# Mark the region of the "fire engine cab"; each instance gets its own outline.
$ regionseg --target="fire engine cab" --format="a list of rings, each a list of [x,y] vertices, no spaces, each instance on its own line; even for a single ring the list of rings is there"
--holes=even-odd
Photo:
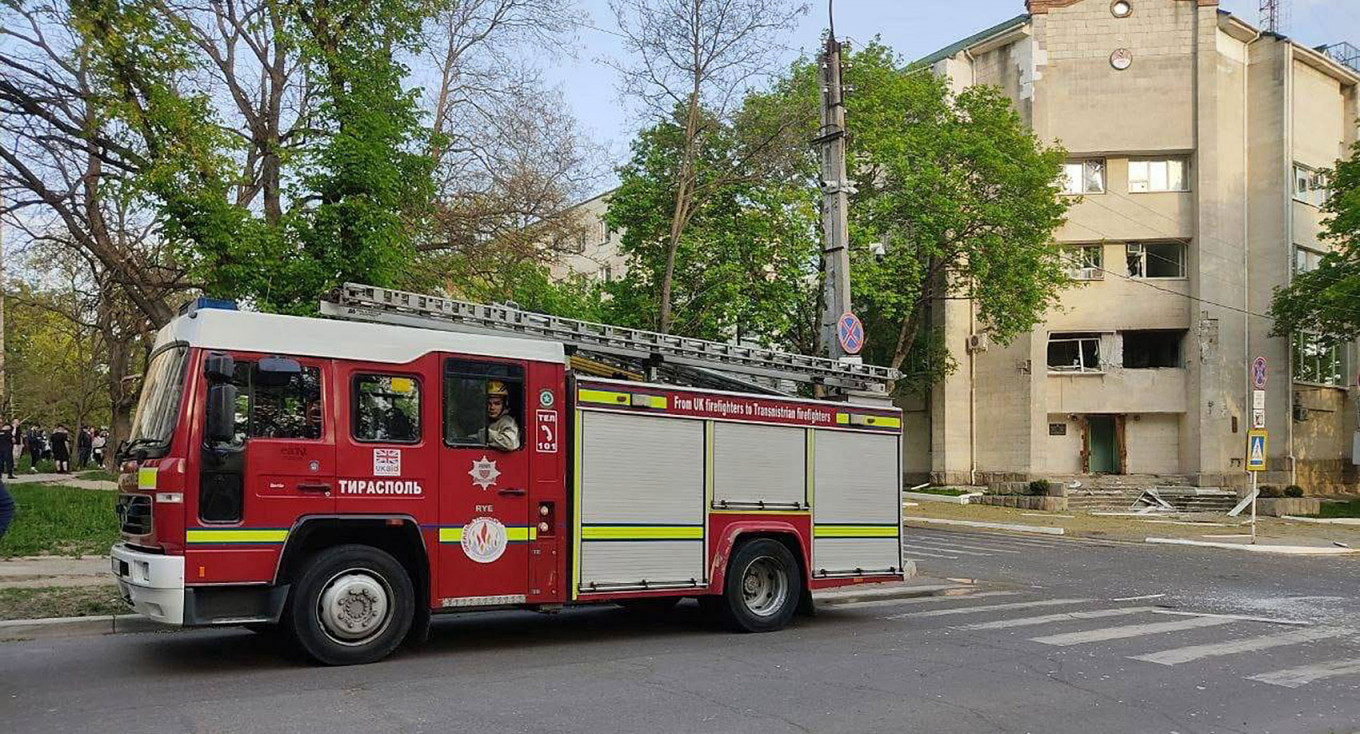
[[[129,441],[123,448],[118,511],[122,537],[110,556],[124,598],[138,613],[173,626],[239,625],[285,633],[312,657],[326,664],[365,663],[387,656],[408,636],[424,637],[432,614],[510,608],[555,611],[567,605],[608,602],[657,611],[690,596],[736,631],[771,631],[785,626],[816,589],[901,578],[900,413],[886,398],[885,385],[898,375],[885,368],[651,333],[366,286],[348,284],[326,298],[321,319],[243,312],[221,302],[197,301],[159,332]],[[842,399],[810,400],[784,391],[795,384],[817,383]]]

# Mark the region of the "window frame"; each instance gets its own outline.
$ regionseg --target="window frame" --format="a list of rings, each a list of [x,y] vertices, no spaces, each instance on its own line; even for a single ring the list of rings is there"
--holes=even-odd
[[[1128,190],[1130,194],[1181,193],[1188,193],[1192,191],[1192,167],[1190,157],[1182,155],[1174,156],[1146,157],[1129,158],[1128,163]],[[1154,178],[1152,168],[1152,164],[1162,164],[1167,165],[1166,179],[1168,183],[1166,188],[1153,188]],[[1143,164],[1147,166],[1147,174],[1143,181],[1147,188],[1140,190],[1134,190],[1134,164]],[[1182,188],[1170,188],[1170,166],[1173,162],[1182,166]]]
[[[238,402],[243,396],[246,401],[246,427],[243,440],[238,444],[233,441],[232,447],[245,447],[252,441],[297,441],[323,443],[327,441],[326,419],[328,403],[326,370],[323,364],[295,356],[250,354],[251,355],[233,355],[236,367],[248,365],[253,374],[261,360],[273,357],[291,359],[298,362],[302,370],[316,370],[320,416],[318,435],[314,438],[300,437],[252,436],[253,416],[256,403],[256,389],[253,375],[246,390],[241,390],[238,385]]]
[[[1109,190],[1108,159],[1103,157],[1091,157],[1089,158],[1076,158],[1066,160],[1063,165],[1063,188],[1060,193],[1064,196],[1077,196],[1100,195],[1106,194]],[[1087,190],[1086,183],[1087,183],[1086,168],[1087,164],[1099,164],[1101,172],[1101,188],[1097,191]],[[1069,190],[1068,185],[1072,179],[1068,172],[1067,168],[1074,165],[1081,166],[1078,191]]]
[[[1125,248],[1126,276],[1132,279],[1145,280],[1184,280],[1188,278],[1189,256],[1188,243],[1173,241],[1147,241],[1145,242],[1125,242]],[[1159,275],[1155,276],[1147,275],[1148,270],[1147,263],[1149,254],[1147,248],[1151,245],[1168,245],[1177,246],[1181,254],[1179,265],[1179,274],[1172,276]],[[1130,271],[1127,264],[1130,256],[1130,251],[1134,248],[1139,248],[1141,252],[1141,273],[1136,274]]]
[[[1075,281],[1103,281],[1105,273],[1104,262],[1104,244],[1071,244],[1062,246],[1067,250],[1065,254],[1070,256],[1067,271],[1068,276]],[[1082,255],[1093,250],[1097,255],[1095,265],[1077,265],[1078,262],[1083,263],[1088,262]]]
[[[1293,383],[1340,389],[1348,389],[1351,351],[1349,343],[1342,341],[1329,346],[1330,355],[1316,355],[1311,358],[1313,374],[1309,375],[1302,374],[1303,352],[1308,340],[1321,341],[1323,337],[1313,332],[1296,332],[1291,338],[1291,379]],[[1320,379],[1324,357],[1335,363],[1334,375],[1337,381]]]
[[[510,454],[524,450],[527,444],[525,427],[527,408],[526,402],[527,368],[521,363],[452,356],[446,356],[441,359],[440,380],[440,440],[444,447],[450,449],[488,449]],[[468,378],[481,379],[484,383],[493,379],[505,382],[509,389],[519,389],[518,416],[512,411],[511,416],[516,419],[520,430],[519,446],[511,451],[498,450],[488,442],[470,443],[451,442],[448,427],[448,403],[450,396],[447,384],[450,378]],[[506,376],[474,371],[449,371],[452,364],[466,364],[503,367],[516,376]]]
[[[1057,332],[1049,334],[1046,349],[1046,369],[1048,373],[1059,375],[1083,375],[1104,374],[1103,364],[1100,345],[1102,335],[1085,332]],[[1076,368],[1070,367],[1054,366],[1049,361],[1049,351],[1055,343],[1076,343],[1079,364]],[[1086,364],[1085,355],[1081,345],[1087,342],[1093,342],[1095,346],[1095,365],[1089,369]]]
[[[1317,208],[1323,208],[1331,198],[1329,183],[1323,172],[1318,169],[1294,161],[1291,188],[1291,194],[1294,201]],[[1301,178],[1305,181],[1305,191],[1301,194],[1298,189]]]
[[[354,443],[371,444],[418,445],[424,442],[424,420],[423,381],[418,374],[356,370],[350,377],[350,438]],[[403,378],[412,380],[415,387],[417,402],[415,425],[415,435],[413,439],[403,441],[359,438],[358,433],[360,394],[358,384],[362,378]]]
[[[1315,271],[1321,264],[1321,260],[1327,253],[1321,250],[1298,244],[1294,244],[1294,257],[1291,265],[1293,274],[1297,275]],[[1317,259],[1312,267],[1307,267],[1307,260],[1310,257]],[[1300,257],[1304,257],[1304,262],[1300,262]]]

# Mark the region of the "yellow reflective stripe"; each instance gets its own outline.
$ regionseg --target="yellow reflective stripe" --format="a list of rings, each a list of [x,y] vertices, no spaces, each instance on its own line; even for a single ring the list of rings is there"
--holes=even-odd
[[[158,469],[157,467],[143,467],[138,470],[137,478],[138,484],[138,489],[147,490],[152,490],[156,489]]]
[[[634,393],[631,397],[633,406],[638,406],[664,410],[668,408],[668,398],[664,396],[660,396]]]
[[[861,414],[837,413],[835,422],[839,425],[848,425],[867,426],[881,428],[901,428],[901,418],[888,416]]]
[[[186,533],[186,542],[191,543],[276,543],[283,542],[290,532],[286,529],[188,529]]]
[[[814,537],[823,538],[896,538],[899,533],[899,528],[895,524],[886,526],[838,525],[817,525],[814,530]]]
[[[537,528],[530,526],[506,526],[507,540],[511,542],[518,542],[536,540],[537,536]],[[463,527],[440,527],[439,532],[439,543],[461,543]]]
[[[631,402],[631,397],[629,393],[611,391],[584,389],[578,390],[578,401],[583,402],[613,405],[629,405]]]
[[[703,526],[638,526],[616,525],[589,525],[582,528],[581,536],[583,540],[702,540],[704,532]]]
[[[850,415],[845,413],[836,413],[836,423],[839,425],[848,425],[850,422]]]

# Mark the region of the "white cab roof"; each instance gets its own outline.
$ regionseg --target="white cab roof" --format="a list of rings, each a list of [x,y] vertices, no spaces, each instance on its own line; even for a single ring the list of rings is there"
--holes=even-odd
[[[176,317],[157,333],[156,347],[180,341],[201,348],[255,352],[285,356],[301,356],[399,364],[407,363],[431,352],[450,352],[460,354],[563,363],[565,355],[562,343],[345,321],[216,309],[201,309]]]

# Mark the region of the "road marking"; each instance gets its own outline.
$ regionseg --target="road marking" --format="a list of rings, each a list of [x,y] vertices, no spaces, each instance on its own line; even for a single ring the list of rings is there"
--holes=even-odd
[[[1170,666],[1200,660],[1206,658],[1230,655],[1304,643],[1354,634],[1356,630],[1344,628],[1311,628],[1290,631],[1278,634],[1261,636],[1220,643],[1189,646],[1144,655],[1130,656],[1133,659]]]
[[[1113,602],[1138,601],[1156,599],[1165,597],[1166,593],[1161,593],[1159,594],[1154,594],[1117,598],[1110,600]]]
[[[940,546],[946,546],[943,548],[930,548],[933,550],[951,550],[955,548],[967,549],[989,553],[997,553],[1020,554],[1024,551],[1017,550],[950,542],[942,540],[913,538],[914,544],[921,544],[921,547]]]
[[[1027,538],[1016,538],[991,534],[976,533],[936,532],[921,533],[918,529],[912,528],[904,532],[904,538],[917,539],[928,539],[946,542],[952,542],[957,539],[961,539],[976,542],[993,542],[1013,546],[1052,548],[1061,548],[1074,541],[1056,541],[1038,540]]]
[[[1238,620],[1216,617],[1192,617],[1179,621],[1118,626],[1087,631],[1032,638],[1031,641],[1054,646],[1066,646],[1098,642],[1206,627],[1216,626],[1233,623]]]
[[[1038,601],[956,608],[891,616],[886,619],[898,619],[912,617],[930,617],[996,611],[1004,611],[1028,608],[1086,603],[1092,601],[1091,599],[1052,599]]]
[[[911,559],[917,557],[922,557],[939,558],[951,560],[957,560],[958,556],[937,554],[916,551],[906,552],[904,554],[906,558]]]
[[[960,626],[955,628],[962,630],[975,630],[1002,629],[1014,627],[1032,626],[1064,621],[1094,619],[1129,615],[1148,612],[1154,608],[1143,606],[1052,614],[1033,617],[994,621]]]
[[[1350,659],[1333,661],[1312,665],[1280,670],[1248,677],[1248,679],[1288,688],[1297,688],[1317,680],[1355,674],[1360,674],[1360,659]]]
[[[929,551],[937,551],[942,553],[946,553],[971,556],[987,556],[991,555],[990,553],[960,550],[955,548],[938,548],[930,546],[923,546],[911,543],[902,543],[903,548],[912,549],[923,549]]]
[[[935,603],[947,601],[958,601],[968,599],[994,597],[1013,596],[1022,593],[1017,591],[989,591],[989,592],[945,594],[936,596],[902,599],[867,600],[860,602],[850,602],[834,605],[834,609],[849,608],[859,608],[872,606],[909,605]]]
[[[1313,626],[1311,622],[1304,620],[1293,620],[1289,619],[1244,615],[1203,613],[1171,610],[1167,609],[1157,609],[1153,613],[1165,615],[1221,618],[1236,621],[1244,621],[1296,626]]]

